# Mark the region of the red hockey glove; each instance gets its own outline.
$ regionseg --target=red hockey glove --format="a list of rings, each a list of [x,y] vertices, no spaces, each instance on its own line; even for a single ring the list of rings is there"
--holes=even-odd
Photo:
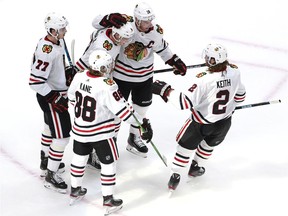
[[[77,68],[74,66],[68,66],[65,68],[66,84],[68,87],[69,87],[73,79],[77,72]]]
[[[152,82],[152,92],[153,94],[160,95],[165,102],[169,101],[167,97],[172,89],[170,85],[163,81],[156,80],[153,84]]]
[[[174,54],[172,58],[165,62],[167,64],[168,64],[174,68],[174,73],[175,75],[179,75],[179,74],[183,76],[186,74],[187,68],[184,62],[175,54]]]
[[[106,28],[106,27],[110,27],[115,26],[113,27],[120,28],[122,26],[127,23],[127,22],[126,18],[119,13],[110,13],[112,14],[105,15],[102,19],[99,24]]]
[[[68,110],[68,99],[65,99],[62,95],[61,97],[60,93],[52,90],[52,91],[45,96],[47,102],[50,103],[51,103],[52,107],[58,112],[63,112]]]
[[[141,137],[144,141],[145,139],[147,143],[150,142],[153,136],[153,132],[149,119],[143,118],[142,122],[143,120],[143,122],[141,126],[142,127],[144,131],[141,131]]]

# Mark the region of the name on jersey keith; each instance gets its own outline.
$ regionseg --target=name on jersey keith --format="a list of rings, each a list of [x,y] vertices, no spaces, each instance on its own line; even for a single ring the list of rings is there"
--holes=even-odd
[[[87,92],[91,94],[91,92],[92,86],[87,85],[83,83],[80,84],[80,89]]]
[[[217,82],[217,88],[222,88],[227,86],[231,86],[231,80],[230,79],[226,79],[226,80],[217,81],[216,84]]]

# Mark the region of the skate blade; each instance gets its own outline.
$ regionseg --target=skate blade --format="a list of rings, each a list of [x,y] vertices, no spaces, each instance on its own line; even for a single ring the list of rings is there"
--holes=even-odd
[[[84,194],[83,196],[74,197],[70,196],[70,200],[69,205],[71,206],[80,201],[84,198]]]
[[[174,191],[175,190],[169,189],[168,195],[167,198],[171,198]]]
[[[48,189],[50,189],[57,192],[62,194],[66,194],[67,193],[67,189],[63,189],[57,188],[50,183],[45,181],[44,183],[44,187]]]
[[[186,183],[190,183],[193,179],[194,178],[196,177],[190,176],[188,174],[188,177],[186,181]]]
[[[123,205],[119,205],[121,206],[107,207],[105,211],[104,216],[108,216],[110,214],[120,210],[121,208],[122,210]]]
[[[40,178],[41,176],[41,178],[45,178],[47,173],[47,170],[41,170]]]
[[[129,146],[130,147],[126,147],[126,150],[130,152],[131,152],[131,153],[144,158],[147,158],[147,153],[143,153],[138,151],[134,148]]]

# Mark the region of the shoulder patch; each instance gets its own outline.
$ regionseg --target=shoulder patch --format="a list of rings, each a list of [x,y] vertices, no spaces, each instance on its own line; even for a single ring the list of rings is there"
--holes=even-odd
[[[112,43],[111,43],[107,40],[105,40],[103,44],[103,48],[107,50],[108,51],[112,49],[113,45]]]
[[[42,48],[42,52],[49,54],[51,52],[52,52],[53,47],[51,46],[53,45],[50,45],[44,44]]]
[[[115,84],[114,80],[113,80],[109,78],[103,80],[106,84],[111,86]]]
[[[161,25],[156,24],[157,29],[156,30],[158,33],[163,34],[163,29],[159,26]]]
[[[200,78],[206,75],[208,73],[204,72],[200,72],[202,73],[199,73],[195,76],[198,78]]]

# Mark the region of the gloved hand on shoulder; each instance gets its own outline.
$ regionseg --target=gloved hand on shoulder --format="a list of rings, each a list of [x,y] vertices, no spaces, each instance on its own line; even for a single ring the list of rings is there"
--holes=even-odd
[[[173,57],[164,63],[168,64],[174,68],[174,71],[173,71],[175,75],[179,75],[179,74],[183,76],[186,74],[187,68],[187,67],[183,61],[175,54],[172,56]]]
[[[115,26],[113,27],[119,28],[125,24],[127,23],[127,21],[124,14],[124,16],[121,15],[123,14],[117,13],[110,13],[112,14],[105,15],[100,22],[100,25],[106,28],[106,27],[110,27]]]

